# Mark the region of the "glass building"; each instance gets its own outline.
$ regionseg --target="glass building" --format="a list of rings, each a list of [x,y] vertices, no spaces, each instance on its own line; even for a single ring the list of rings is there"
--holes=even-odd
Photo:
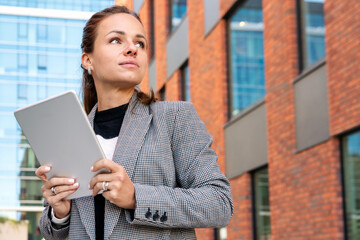
[[[43,198],[40,187],[42,183],[35,175],[35,170],[39,165],[35,156],[14,117],[13,112],[17,109],[43,99],[71,89],[80,92],[82,69],[80,68],[81,52],[80,46],[83,28],[86,21],[95,11],[114,5],[114,0],[91,0],[73,1],[67,0],[63,1],[57,0],[30,0],[26,1],[20,0],[0,0],[0,135],[0,189],[0,217],[5,217],[11,219],[28,221],[28,239],[38,239],[42,238],[37,228],[42,209]]]
[[[236,115],[265,96],[264,52],[263,41],[263,28],[262,4],[261,0],[247,0],[235,13],[229,20],[230,59],[230,67],[231,71],[230,75],[231,81],[231,107],[230,112],[232,116]]]

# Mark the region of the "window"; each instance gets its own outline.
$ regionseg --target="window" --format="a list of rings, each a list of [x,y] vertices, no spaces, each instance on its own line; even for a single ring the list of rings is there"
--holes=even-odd
[[[187,1],[185,0],[170,0],[170,32],[174,31],[176,28],[180,23],[182,19],[185,15],[187,10]]]
[[[300,20],[299,27],[300,25],[301,43],[301,51],[300,55],[302,59],[300,65],[301,70],[310,66],[319,60],[325,57],[325,40],[324,11],[323,7],[324,3],[324,0],[300,0]]]
[[[28,68],[28,56],[27,54],[19,53],[18,56],[18,72],[27,72]]]
[[[231,95],[230,100],[230,114],[233,116],[239,113],[257,101],[264,97],[265,91],[264,61],[263,46],[263,23],[262,4],[261,0],[248,0],[229,18],[229,33],[230,47],[229,51],[230,57],[230,85],[231,90],[229,91]]]
[[[47,69],[47,59],[46,55],[38,55],[38,71],[41,72],[45,72]]]
[[[360,131],[356,132],[343,138],[342,142],[343,154],[343,172],[345,200],[345,210],[346,234],[348,239],[360,239],[360,170]]]
[[[47,25],[42,24],[38,24],[37,27],[37,37],[39,42],[41,42],[41,43],[46,41],[47,39]]]
[[[158,95],[158,97],[160,101],[165,101],[166,100],[166,96],[165,85],[159,90]]]
[[[27,99],[28,95],[27,91],[28,89],[26,84],[18,84],[17,87],[17,93],[18,99]]]
[[[28,36],[28,24],[26,23],[20,23],[19,21],[18,26],[18,35],[19,39],[24,40],[20,38],[25,38],[25,41]]]
[[[150,53],[149,55],[150,59],[153,59],[155,55],[155,19],[154,4],[154,0],[151,0],[149,6],[150,4],[149,24],[150,22]]]
[[[181,69],[182,93],[182,100],[186,101],[190,101],[190,82],[189,67],[187,63],[181,68]]]
[[[271,238],[270,210],[269,199],[269,190],[268,171],[267,167],[262,169],[258,170],[253,173],[253,196],[254,194],[253,200],[254,204],[253,204],[255,224],[255,232],[254,230],[255,235],[254,239],[261,240],[270,240]]]

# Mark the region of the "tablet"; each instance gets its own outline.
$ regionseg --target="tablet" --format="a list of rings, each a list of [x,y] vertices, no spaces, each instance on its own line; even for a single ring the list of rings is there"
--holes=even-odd
[[[76,182],[79,182],[80,186],[76,192],[66,198],[69,199],[92,195],[92,191],[88,189],[89,182],[96,173],[90,171],[91,166],[97,161],[105,157],[103,152],[90,123],[75,92],[71,90],[20,109],[16,110],[14,114],[37,158],[41,165],[51,165],[52,169],[47,175],[48,178],[55,177],[68,177],[75,178]]]

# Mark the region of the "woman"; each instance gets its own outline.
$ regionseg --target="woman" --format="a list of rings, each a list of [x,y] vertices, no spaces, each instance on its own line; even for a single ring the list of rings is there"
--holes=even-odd
[[[41,217],[40,228],[45,239],[137,239],[195,239],[194,228],[205,227],[221,227],[227,225],[232,215],[233,208],[229,182],[221,172],[216,162],[217,158],[216,153],[211,149],[212,139],[191,103],[179,102],[155,102],[153,94],[148,96],[135,88],[143,79],[147,65],[147,50],[148,44],[143,26],[138,16],[125,7],[115,6],[94,14],[84,28],[82,46],[83,88],[85,109],[96,134],[107,158],[94,163],[91,171],[97,171],[105,167],[109,172],[96,175],[89,184],[89,188],[93,190],[93,196],[69,200],[64,199],[79,188],[75,179],[57,178],[47,179],[45,174],[52,170],[47,166],[41,166],[35,173],[43,182],[42,189],[46,207]]]

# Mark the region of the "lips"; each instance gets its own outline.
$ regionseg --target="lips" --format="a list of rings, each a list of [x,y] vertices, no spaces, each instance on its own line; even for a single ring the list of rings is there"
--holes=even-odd
[[[127,60],[122,62],[118,65],[124,66],[122,67],[127,67],[132,68],[139,67],[139,65],[135,62],[137,61]]]

